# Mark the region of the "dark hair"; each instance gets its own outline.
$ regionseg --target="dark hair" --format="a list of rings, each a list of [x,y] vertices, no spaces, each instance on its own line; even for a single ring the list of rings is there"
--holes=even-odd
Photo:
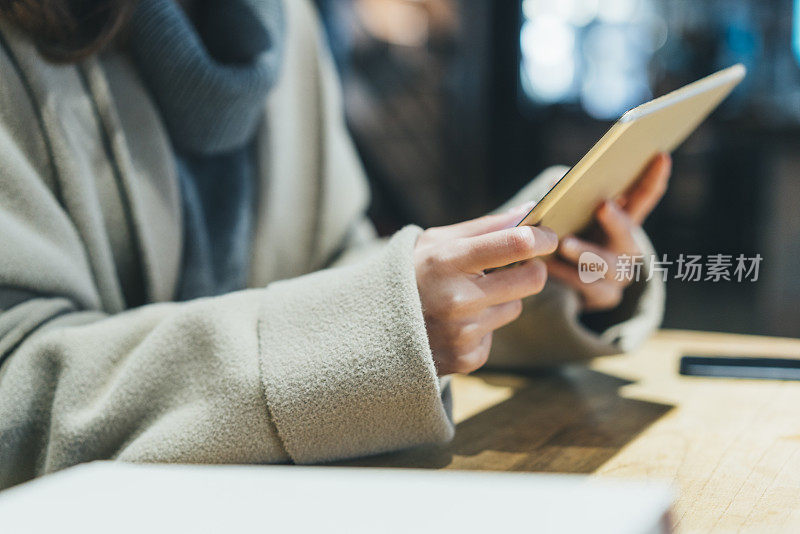
[[[6,21],[29,36],[43,55],[53,61],[63,63],[77,62],[103,49],[117,36],[124,27],[136,0],[0,0],[0,20]]]

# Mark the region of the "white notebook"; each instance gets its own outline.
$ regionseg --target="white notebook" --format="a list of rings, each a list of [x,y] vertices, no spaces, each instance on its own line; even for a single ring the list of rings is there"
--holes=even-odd
[[[0,528],[3,532],[170,533],[344,532],[351,533],[413,532],[464,533],[524,532],[547,533],[581,532],[625,534],[648,534],[668,531],[666,518],[673,495],[669,487],[661,484],[601,481],[583,476],[326,467],[267,466],[239,467],[140,465],[99,462],[73,468],[0,492]]]

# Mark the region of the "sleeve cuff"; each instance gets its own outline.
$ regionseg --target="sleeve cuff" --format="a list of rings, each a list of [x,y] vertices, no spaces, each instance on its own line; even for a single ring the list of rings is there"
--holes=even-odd
[[[429,346],[417,288],[413,262],[413,249],[421,229],[408,227],[397,233],[383,248],[356,264],[323,271],[269,286],[259,321],[259,345],[262,376],[268,408],[288,453],[296,463],[311,463],[380,453],[427,443],[443,442],[452,438],[454,430],[441,400],[441,392]]]
[[[655,252],[645,232],[640,227],[635,236],[643,255],[643,263],[640,278],[626,288],[623,300],[615,309],[604,312],[594,319],[599,327],[599,337],[605,343],[613,347],[614,352],[627,352],[634,349],[644,342],[662,322],[665,297],[664,282],[652,270]]]

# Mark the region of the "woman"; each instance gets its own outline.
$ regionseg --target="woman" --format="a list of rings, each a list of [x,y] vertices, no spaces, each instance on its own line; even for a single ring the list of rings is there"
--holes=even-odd
[[[527,206],[444,228],[405,228],[387,241],[378,241],[364,214],[368,199],[363,173],[345,131],[335,77],[311,6],[302,1],[244,0],[196,3],[170,0],[23,0],[0,5],[0,251],[0,488],[83,461],[105,458],[142,462],[311,463],[448,440],[454,432],[442,402],[439,376],[473,371],[487,362],[493,331],[521,316],[516,333],[530,350],[495,354],[493,363],[516,367],[620,352],[642,340],[660,321],[662,291],[657,282],[579,284],[574,261],[589,248],[608,258],[651,250],[638,225],[659,199],[668,175],[668,159],[658,159],[622,205],[608,204],[597,215],[606,235],[600,244],[566,241],[548,269],[559,280],[548,282],[542,257],[556,250],[556,237],[546,229],[512,228]],[[518,197],[534,199],[562,169],[551,170]],[[511,269],[484,272],[519,260]]]

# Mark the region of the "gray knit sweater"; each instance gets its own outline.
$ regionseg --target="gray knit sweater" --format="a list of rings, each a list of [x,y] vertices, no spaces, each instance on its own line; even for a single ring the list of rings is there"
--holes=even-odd
[[[181,283],[175,296],[177,300],[223,294],[244,288],[246,284],[254,215],[254,156],[251,143],[255,130],[262,118],[266,95],[277,79],[282,52],[284,27],[282,4],[276,0],[219,0],[199,3],[188,14],[172,0],[140,0],[133,17],[131,46],[134,59],[161,112],[175,151],[183,201],[184,237]]]

